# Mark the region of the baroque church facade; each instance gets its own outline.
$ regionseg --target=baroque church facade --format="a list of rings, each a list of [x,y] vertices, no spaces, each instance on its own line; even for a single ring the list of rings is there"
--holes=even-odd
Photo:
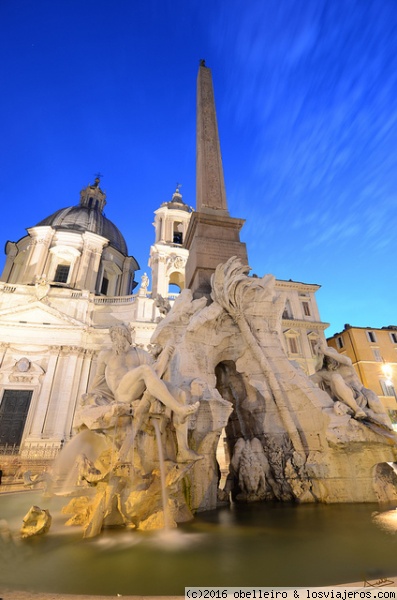
[[[122,233],[104,214],[106,196],[98,178],[80,192],[80,203],[60,209],[33,227],[17,242],[7,242],[5,266],[0,281],[0,456],[3,469],[8,460],[13,460],[14,467],[54,458],[61,448],[73,435],[73,420],[80,398],[89,388],[95,374],[98,352],[110,344],[109,329],[119,322],[130,324],[134,343],[148,350],[154,329],[175,300],[174,289],[183,290],[193,279],[201,286],[201,272],[207,278],[206,235],[209,229],[216,231],[216,244],[222,241],[225,257],[231,248],[242,246],[232,228],[241,228],[243,221],[230,217],[227,210],[219,145],[209,69],[201,63],[199,73],[198,110],[208,122],[198,123],[198,195],[196,212],[184,202],[179,189],[155,211],[154,241],[150,248],[151,287],[147,274],[143,274],[139,285],[135,278],[140,267],[136,259],[128,254],[127,245]],[[292,281],[276,280],[276,289],[284,294],[286,302],[282,321],[283,343],[286,355],[308,374],[315,372],[314,346],[329,325],[321,321],[315,295],[320,286]],[[214,185],[214,159],[219,163],[221,201],[216,209],[206,206],[205,197],[216,197],[216,190],[204,190],[207,183]],[[206,175],[204,160],[200,163],[201,136],[210,134],[204,159],[210,162],[211,176]],[[200,109],[200,92],[203,101],[210,104]],[[210,260],[218,260],[215,249]]]

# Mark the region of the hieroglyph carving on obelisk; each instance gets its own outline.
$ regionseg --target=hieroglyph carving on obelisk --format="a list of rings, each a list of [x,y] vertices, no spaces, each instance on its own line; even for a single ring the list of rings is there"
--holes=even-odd
[[[228,215],[221,153],[215,107],[211,70],[201,63],[199,70],[197,84],[197,127],[196,188],[196,211],[205,213],[207,209],[225,211]]]
[[[239,232],[245,220],[231,217],[228,212],[221,155],[216,115],[211,70],[205,66],[204,61],[200,61],[197,83],[197,113],[196,188],[196,211],[192,213],[185,240],[185,247],[190,251],[186,266],[186,287],[191,289],[195,298],[205,295],[210,303],[210,279],[218,264],[225,262],[233,256],[239,257],[244,265],[248,262],[245,244],[240,241]]]

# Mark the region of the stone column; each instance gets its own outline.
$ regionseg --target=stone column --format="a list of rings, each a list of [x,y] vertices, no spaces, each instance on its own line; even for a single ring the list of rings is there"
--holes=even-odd
[[[122,273],[119,284],[119,288],[117,291],[118,294],[122,296],[131,294],[132,280],[131,274],[132,257],[126,257],[123,262]]]
[[[88,246],[85,242],[83,248],[79,261],[78,270],[76,276],[76,287],[82,289],[87,289],[87,275],[89,267],[91,252],[88,247]]]
[[[88,289],[91,293],[95,293],[98,274],[103,249],[108,243],[107,239],[91,232],[86,231],[83,235],[84,244],[79,269],[76,280],[77,280],[77,285],[83,289]]]

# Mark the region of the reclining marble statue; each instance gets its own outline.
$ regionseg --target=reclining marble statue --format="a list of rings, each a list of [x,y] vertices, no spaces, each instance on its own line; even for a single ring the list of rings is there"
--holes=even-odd
[[[172,522],[176,527],[176,520],[191,518],[191,514],[186,505],[180,487],[175,485],[201,456],[188,447],[188,420],[199,409],[199,402],[189,403],[189,396],[187,392],[170,384],[162,379],[174,350],[170,344],[164,347],[156,360],[146,351],[132,344],[130,327],[120,323],[110,329],[112,347],[99,352],[96,373],[90,389],[81,399],[81,405],[76,412],[74,424],[77,434],[61,453],[57,473],[67,470],[69,464],[73,476],[70,485],[82,487],[80,498],[73,498],[62,511],[72,515],[67,524],[83,525],[84,537],[92,537],[98,534],[104,525],[123,525],[135,528],[158,528],[166,519],[166,510],[172,512]],[[165,470],[165,485],[170,487],[169,507],[163,505],[160,481],[159,454],[153,427],[163,421],[163,431],[173,440],[169,446],[176,446],[167,463]]]
[[[121,448],[119,458],[120,462],[124,462],[135,434],[142,426],[144,421],[149,415],[153,402],[158,401],[174,413],[173,422],[178,443],[178,462],[188,462],[199,458],[187,445],[187,418],[198,410],[199,404],[186,405],[186,395],[180,390],[173,390],[175,397],[161,378],[167,366],[170,356],[174,350],[172,346],[165,347],[157,361],[145,350],[132,345],[131,333],[127,325],[121,324],[111,327],[110,332],[112,348],[101,352],[98,357],[97,371],[90,390],[83,398],[85,409],[81,410],[78,418],[92,430],[93,425],[92,416],[96,422],[99,413],[102,420],[102,426],[112,426],[117,417],[127,415],[133,417],[132,431]],[[99,405],[103,408],[95,410]]]
[[[361,383],[349,357],[339,353],[333,348],[327,346],[325,340],[319,338],[316,349],[317,366],[316,373],[311,376],[312,381],[324,389],[336,402],[340,402],[351,410],[355,419],[371,419],[372,421],[393,431],[391,422],[376,394]]]

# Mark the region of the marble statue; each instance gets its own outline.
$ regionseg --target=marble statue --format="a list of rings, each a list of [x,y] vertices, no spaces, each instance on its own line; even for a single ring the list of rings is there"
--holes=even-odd
[[[261,442],[256,438],[249,440],[245,440],[241,437],[235,445],[233,456],[231,462],[231,467],[238,478],[238,484],[240,491],[236,496],[236,500],[253,501],[257,501],[275,498],[271,490],[275,484],[268,460],[264,452]]]
[[[148,287],[149,285],[149,279],[146,273],[146,271],[141,277],[141,283],[138,295],[141,296],[146,296]]]
[[[145,419],[149,414],[152,404],[157,400],[175,415],[174,426],[177,431],[178,445],[178,461],[182,462],[197,459],[197,455],[188,448],[186,423],[188,416],[196,412],[199,406],[198,402],[192,405],[186,404],[186,396],[180,391],[174,392],[178,399],[172,394],[167,386],[161,379],[170,358],[174,350],[172,346],[165,347],[156,362],[148,352],[132,345],[131,332],[125,324],[113,326],[110,330],[110,335],[112,342],[112,349],[102,351],[99,355],[96,375],[89,393],[84,398],[85,402],[92,400],[96,402],[110,401],[111,405],[102,410],[102,418],[106,419],[126,415],[134,416],[133,428],[135,432],[139,431]],[[121,452],[123,461],[128,450],[125,445]]]
[[[146,351],[132,345],[131,331],[127,325],[119,324],[110,329],[112,348],[101,351],[98,357],[96,373],[89,391],[83,396],[75,418],[74,426],[78,432],[61,453],[57,467],[58,474],[69,472],[66,490],[74,487],[81,490],[62,511],[70,516],[69,525],[82,525],[84,537],[92,537],[99,534],[103,527],[116,525],[142,529],[155,528],[166,522],[175,524],[192,517],[180,487],[177,483],[201,456],[189,447],[188,434],[190,421],[198,411],[199,401],[191,402],[191,395],[185,390],[163,379],[174,351],[173,345],[168,344],[161,350],[156,360]],[[169,487],[167,505],[163,506],[161,474],[164,468],[164,483]],[[158,443],[164,446],[167,460],[165,466],[159,462]]]
[[[24,486],[33,488],[42,487],[44,494],[49,495],[52,493],[53,478],[50,472],[44,471],[41,472],[32,476],[31,471],[30,470],[23,472],[23,478]]]
[[[334,348],[328,347],[325,341],[320,339],[316,346],[317,368],[316,373],[311,376],[312,380],[321,387],[336,401],[345,405],[352,412],[355,419],[369,419],[390,430],[393,431],[391,422],[384,409],[377,395],[371,390],[365,388],[359,379],[350,358],[337,352]],[[338,410],[338,403],[334,406]]]

